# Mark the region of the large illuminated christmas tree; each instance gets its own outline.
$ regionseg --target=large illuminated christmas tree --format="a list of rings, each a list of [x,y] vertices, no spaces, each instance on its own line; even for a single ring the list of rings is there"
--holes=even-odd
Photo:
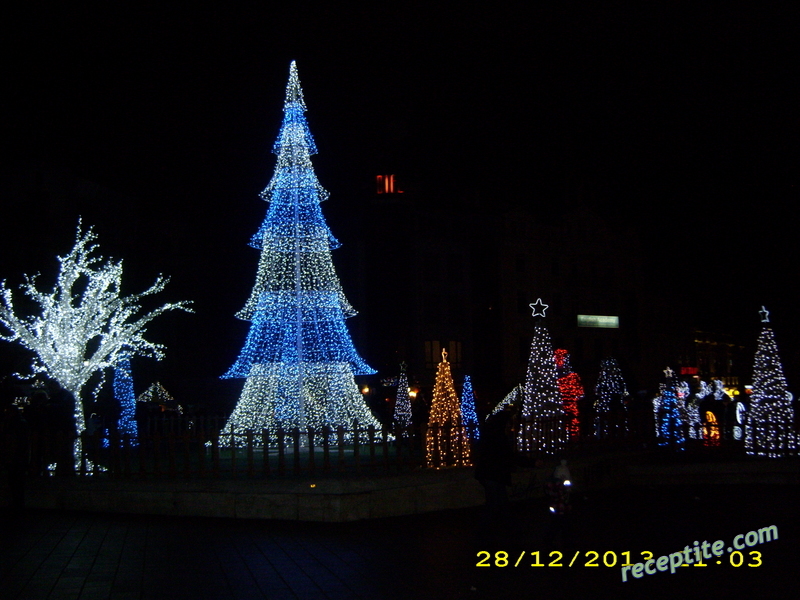
[[[269,203],[266,217],[249,245],[261,250],[256,282],[249,299],[237,316],[252,323],[239,358],[224,376],[247,378],[240,398],[224,430],[242,434],[249,429],[254,431],[329,426],[351,429],[355,419],[362,425],[378,425],[358,389],[353,376],[375,373],[356,352],[344,320],[356,314],[344,296],[331,259],[331,250],[339,246],[325,222],[319,204],[329,196],[318,182],[310,158],[317,150],[304,115],[306,109],[295,63],[292,61],[284,106],[284,118],[273,151],[278,157],[272,180],[260,196]],[[237,445],[243,443],[243,437],[237,437]]]
[[[761,314],[763,326],[758,339],[753,378],[753,392],[750,398],[751,405],[745,430],[745,448],[748,454],[770,457],[780,457],[796,450],[796,441],[793,426],[794,414],[791,402],[792,397],[788,390],[773,331],[769,324],[769,312],[762,306]]]
[[[428,466],[436,468],[456,466],[471,465],[471,451],[465,427],[463,428],[460,402],[455,390],[450,364],[447,360],[447,352],[442,349],[442,360],[439,364],[435,381],[426,437],[426,462]]]
[[[518,435],[518,446],[520,451],[528,453],[535,452],[554,454],[564,449],[567,439],[564,423],[565,415],[557,379],[557,371],[551,337],[542,319],[538,319],[535,326],[525,383],[521,414],[522,422]],[[547,306],[538,299],[536,303],[530,304],[534,317],[544,317]]]

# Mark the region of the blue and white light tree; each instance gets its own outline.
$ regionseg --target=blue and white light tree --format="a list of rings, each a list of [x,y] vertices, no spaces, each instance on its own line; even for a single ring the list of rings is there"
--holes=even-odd
[[[653,400],[654,414],[656,425],[656,436],[658,440],[658,445],[664,447],[670,446],[674,449],[680,451],[685,450],[684,419],[682,415],[685,411],[684,406],[684,401],[679,395],[677,388],[677,383],[674,376],[674,372],[668,366],[665,370],[665,383],[660,384],[659,395]]]
[[[463,425],[468,428],[471,439],[479,439],[478,419],[476,410],[474,394],[470,375],[465,375],[462,389],[461,402],[461,415]]]
[[[548,305],[543,304],[540,298],[534,303],[530,304],[534,317],[541,317],[535,325],[525,382],[521,413],[522,423],[518,433],[518,447],[521,452],[532,453],[556,454],[566,448],[567,438],[563,406],[557,378],[557,368],[550,334],[543,322]]]
[[[792,395],[788,392],[787,385],[773,330],[769,324],[769,313],[762,305],[762,329],[758,339],[754,368],[753,383],[753,392],[750,398],[751,406],[745,428],[745,449],[748,454],[774,458],[783,456],[796,450],[796,437],[794,431],[794,413],[792,405]]]
[[[354,376],[375,373],[357,353],[344,320],[356,314],[344,296],[331,259],[331,250],[340,246],[325,222],[319,204],[329,196],[318,181],[310,158],[317,150],[305,117],[306,108],[295,63],[291,62],[284,108],[284,118],[273,151],[278,157],[272,180],[260,195],[269,205],[265,219],[249,245],[261,250],[256,282],[249,299],[237,316],[252,323],[241,353],[224,378],[246,378],[242,394],[223,431],[243,434],[248,430],[255,431],[329,426],[351,428],[355,419],[362,425],[378,425],[357,387]],[[240,434],[234,442],[238,445],[244,442]]]

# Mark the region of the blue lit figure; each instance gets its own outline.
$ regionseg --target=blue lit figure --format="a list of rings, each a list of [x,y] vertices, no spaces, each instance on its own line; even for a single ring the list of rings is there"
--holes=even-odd
[[[272,179],[261,195],[269,204],[265,219],[250,244],[261,251],[256,281],[249,299],[237,316],[252,323],[240,356],[224,376],[247,378],[242,395],[224,431],[244,434],[247,429],[252,431],[329,426],[351,428],[355,419],[362,425],[378,425],[357,387],[353,376],[375,373],[356,352],[344,320],[357,314],[344,296],[331,259],[331,250],[339,246],[325,222],[319,204],[329,196],[317,180],[310,158],[316,148],[304,115],[306,109],[296,67],[292,61],[284,108],[284,118],[273,150],[278,160]],[[244,443],[244,437],[235,441],[237,445]]]
[[[138,431],[136,419],[136,399],[134,393],[133,381],[131,373],[131,369],[130,358],[124,358],[115,366],[113,384],[114,396],[119,404],[121,410],[118,422],[118,431],[120,436],[128,435],[131,445],[137,445]]]
[[[401,372],[398,381],[394,415],[394,421],[396,426],[404,433],[412,426],[412,412],[409,394],[409,387],[405,367],[405,363],[401,367]]]
[[[679,398],[676,388],[675,381],[669,368],[666,383],[660,385],[660,394],[654,402],[656,421],[656,432],[658,440],[658,445],[663,447],[670,446],[676,450],[681,451],[685,450],[684,421],[681,414],[683,410],[683,400]]]
[[[473,390],[470,375],[465,375],[462,389],[461,406],[462,423],[466,427],[471,439],[479,439],[479,434],[478,421]]]

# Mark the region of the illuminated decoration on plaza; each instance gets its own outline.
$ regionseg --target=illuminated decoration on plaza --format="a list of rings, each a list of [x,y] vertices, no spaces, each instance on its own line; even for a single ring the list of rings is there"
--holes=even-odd
[[[744,435],[743,427],[747,418],[747,406],[741,401],[737,401],[736,406],[736,415],[737,423],[733,429],[734,440],[741,440]]]
[[[223,432],[234,432],[236,445],[244,445],[246,430],[255,431],[329,426],[334,429],[340,425],[350,432],[356,419],[360,426],[380,425],[371,413],[354,380],[354,376],[375,373],[356,352],[344,320],[356,314],[344,296],[331,259],[331,250],[340,246],[329,230],[319,206],[329,196],[317,180],[310,157],[317,150],[305,117],[306,108],[295,63],[291,62],[284,108],[284,118],[273,151],[278,157],[272,180],[260,196],[270,204],[264,221],[251,241],[252,246],[261,250],[256,281],[249,299],[237,316],[252,323],[238,359],[223,377],[246,379],[240,398]],[[230,444],[230,436],[222,437]]]
[[[131,370],[130,358],[126,356],[117,364],[114,370],[113,388],[115,400],[118,402],[121,410],[118,422],[118,432],[120,436],[127,436],[132,445],[137,445],[138,432],[136,418],[136,401]]]
[[[700,413],[699,400],[695,397],[691,397],[687,400],[685,400],[686,420],[688,427],[688,433],[690,438],[695,439],[703,439],[703,434],[702,423]]]
[[[724,384],[722,380],[712,380],[712,387],[714,399],[718,401],[730,400],[730,397],[725,390]]]
[[[565,448],[567,440],[566,428],[564,426],[565,415],[558,383],[554,351],[549,332],[541,319],[537,319],[534,331],[525,382],[521,413],[522,420],[518,434],[518,447],[521,452],[528,453],[537,452],[547,454],[555,454]],[[544,316],[544,312],[549,306],[542,304],[541,298],[529,306],[533,309],[533,316]]]
[[[605,438],[610,436],[614,433],[613,429],[622,428],[625,408],[625,400],[628,396],[627,388],[617,361],[613,358],[606,358],[601,363],[601,369],[595,389],[596,400],[595,405],[595,435],[600,438]]]
[[[720,429],[715,414],[711,411],[706,411],[705,415],[704,436],[704,446],[719,446],[720,442]]]
[[[148,323],[161,314],[176,309],[191,311],[187,302],[168,303],[142,315],[142,300],[163,290],[169,279],[160,275],[149,288],[137,294],[122,296],[120,292],[123,270],[122,261],[115,262],[96,255],[97,245],[93,243],[97,236],[90,228],[83,233],[79,222],[74,246],[68,254],[58,257],[60,267],[54,287],[48,291],[37,290],[37,275],[27,276],[20,289],[37,308],[37,313],[26,317],[16,313],[12,291],[3,281],[0,285],[4,301],[0,309],[0,322],[10,333],[0,336],[4,340],[19,343],[34,353],[30,371],[45,374],[57,382],[75,398],[74,416],[77,436],[74,446],[75,464],[79,464],[81,453],[80,435],[87,429],[81,392],[93,374],[99,373],[101,378],[98,388],[102,386],[105,370],[115,368],[123,358],[138,355],[161,359],[164,354],[164,346],[144,339]]]
[[[781,457],[796,451],[796,438],[793,427],[794,421],[794,413],[792,405],[792,397],[788,390],[773,330],[769,324],[769,313],[762,305],[762,329],[757,342],[753,378],[753,391],[750,397],[750,409],[745,427],[745,449],[748,454],[769,457]]]
[[[578,404],[584,396],[584,389],[579,375],[573,371],[570,363],[569,354],[566,349],[557,349],[555,352],[555,360],[557,368],[558,380],[558,384],[561,395],[564,412],[568,418],[566,427],[570,439],[574,439],[578,437],[580,432],[579,413]]]
[[[409,394],[409,389],[408,380],[406,372],[406,363],[401,363],[401,372],[398,380],[394,416],[394,423],[402,431],[407,430],[412,425],[412,412]]]
[[[468,431],[471,439],[479,439],[478,419],[476,410],[475,399],[471,379],[469,375],[465,375],[462,391],[461,401],[460,405],[463,424],[468,427]]]
[[[684,429],[688,429],[688,437],[694,439],[702,439],[702,435],[701,422],[699,408],[699,401],[692,396],[690,386],[688,382],[681,380],[676,382],[675,389],[679,402],[678,404],[679,414],[684,426]]]
[[[658,440],[658,445],[664,447],[669,446],[680,451],[685,450],[685,437],[683,431],[684,421],[681,414],[684,410],[684,401],[679,397],[673,371],[668,367],[664,370],[666,382],[659,385],[660,393],[653,401],[654,412],[656,427],[656,436]]]
[[[517,407],[521,406],[525,388],[523,384],[518,384],[497,404],[490,414],[484,420],[488,419],[489,416],[496,414],[501,411],[507,406],[512,405]]]
[[[137,402],[157,404],[165,407],[178,406],[175,400],[164,387],[160,382],[154,382],[141,394],[137,397]]]
[[[426,439],[426,463],[428,467],[439,468],[457,466],[467,466],[471,464],[471,452],[468,437],[465,429],[462,425],[462,418],[460,404],[454,385],[446,350],[442,350],[442,360],[438,366],[433,392]]]

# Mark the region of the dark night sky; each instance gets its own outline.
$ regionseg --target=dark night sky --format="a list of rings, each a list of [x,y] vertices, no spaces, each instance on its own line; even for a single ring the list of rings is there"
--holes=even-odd
[[[143,287],[160,272],[173,276],[164,299],[195,299],[197,316],[169,315],[153,327],[153,337],[169,343],[168,358],[158,369],[167,380],[170,364],[192,363],[205,374],[224,372],[241,346],[247,327],[233,318],[252,285],[258,255],[245,244],[263,218],[266,206],[256,196],[270,178],[275,162],[270,150],[278,129],[289,62],[296,58],[309,110],[308,119],[321,153],[314,159],[318,176],[332,198],[323,208],[334,232],[346,246],[353,190],[375,173],[401,165],[427,186],[431,203],[453,201],[454,189],[492,201],[529,207],[543,220],[575,189],[592,208],[641,238],[649,270],[663,279],[665,293],[691,297],[700,325],[735,330],[756,331],[758,305],[772,309],[778,341],[798,353],[796,209],[798,183],[797,14],[784,8],[790,3],[715,8],[689,3],[545,3],[533,8],[491,8],[475,2],[431,9],[428,3],[401,3],[355,11],[295,1],[280,9],[253,2],[212,8],[123,8],[114,3],[46,10],[36,2],[2,15],[2,190],[8,199],[0,242],[0,277],[17,284],[23,273],[53,271],[55,255],[69,249],[78,215],[95,226],[104,255],[125,259],[132,292]],[[32,165],[97,183],[115,193],[113,203],[102,197],[20,201],[15,182]]]

